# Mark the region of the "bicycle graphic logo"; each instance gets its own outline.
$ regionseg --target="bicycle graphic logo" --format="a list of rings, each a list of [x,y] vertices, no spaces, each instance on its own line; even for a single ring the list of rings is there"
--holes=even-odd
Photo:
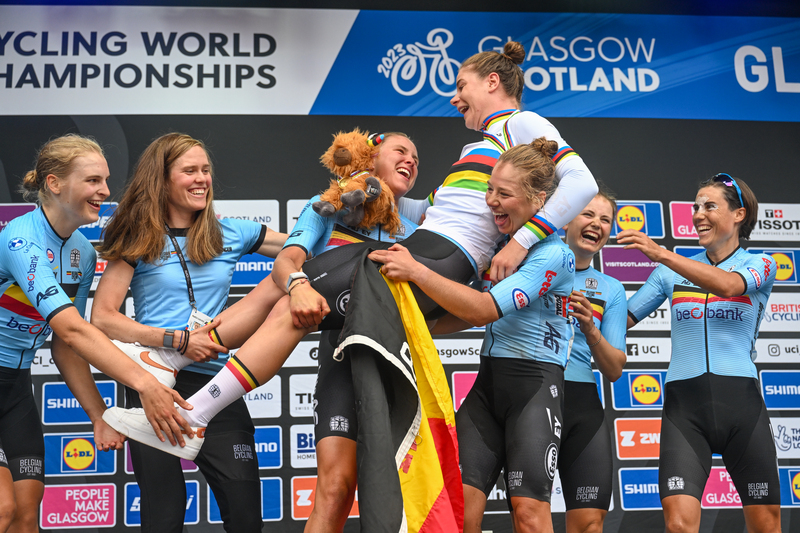
[[[392,86],[400,95],[409,96],[417,94],[428,80],[435,93],[442,96],[449,97],[454,95],[456,78],[460,63],[448,57],[446,49],[453,43],[453,34],[445,28],[438,28],[430,31],[427,36],[427,45],[419,42],[405,45],[397,44],[387,51],[377,68],[378,72],[383,74],[387,79],[391,79]],[[451,90],[446,90],[441,87],[453,86]],[[409,89],[403,89],[410,86],[414,85]]]

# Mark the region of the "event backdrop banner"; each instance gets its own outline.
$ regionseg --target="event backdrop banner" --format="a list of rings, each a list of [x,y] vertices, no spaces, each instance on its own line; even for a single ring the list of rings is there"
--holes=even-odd
[[[524,105],[546,116],[668,118],[780,121],[800,121],[800,20],[791,18],[686,16],[667,15],[440,12],[112,6],[2,6],[0,20],[0,115],[111,114],[287,114],[423,116],[455,116],[458,112],[450,105],[460,61],[479,51],[501,50],[505,41],[518,40],[526,47]]]

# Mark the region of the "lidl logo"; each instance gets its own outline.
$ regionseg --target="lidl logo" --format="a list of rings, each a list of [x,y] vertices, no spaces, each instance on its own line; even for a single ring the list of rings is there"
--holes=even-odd
[[[84,438],[77,438],[69,441],[64,448],[63,460],[66,465],[73,470],[85,470],[93,464],[95,456],[93,443]]]
[[[618,209],[614,225],[611,232],[612,237],[616,236],[620,231],[627,230],[634,230],[641,231],[652,238],[665,238],[662,205],[661,201],[632,201],[630,202],[618,202]]]
[[[791,467],[779,467],[780,496],[781,500],[781,507],[800,507],[800,469],[796,465]]]
[[[666,377],[666,371],[655,370],[651,371],[645,370],[623,371],[623,376],[612,384],[612,401],[615,410],[643,409],[661,409],[663,405],[663,387]]]
[[[781,249],[765,249],[747,248],[750,253],[762,253],[771,255],[776,263],[776,272],[775,285],[799,285],[797,265],[800,260],[800,249],[791,249],[787,248]]]
[[[107,475],[116,473],[116,451],[98,452],[95,447],[94,436],[90,433],[78,433],[74,434],[45,434],[45,476],[72,475]]]
[[[634,401],[640,404],[650,406],[661,400],[662,394],[662,388],[660,380],[660,376],[654,376],[645,374],[637,376],[633,379],[631,387],[632,394]]]
[[[262,521],[281,521],[283,517],[282,479],[277,477],[270,478],[260,478],[261,492],[261,509]],[[216,497],[210,487],[211,486],[207,486],[208,496],[207,521],[212,524],[221,524],[223,522]]]
[[[643,211],[634,205],[626,205],[618,210],[616,221],[620,230],[628,230],[628,229],[640,231],[644,228],[645,222],[645,217]]]

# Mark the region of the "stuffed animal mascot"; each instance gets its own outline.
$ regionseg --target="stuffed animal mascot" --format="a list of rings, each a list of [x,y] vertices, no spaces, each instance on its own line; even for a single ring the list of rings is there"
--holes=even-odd
[[[335,135],[333,143],[321,157],[321,161],[337,178],[332,179],[328,188],[312,206],[315,212],[324,217],[332,216],[338,211],[346,207],[349,211],[342,219],[345,224],[355,227],[370,228],[379,225],[390,234],[394,235],[401,225],[393,194],[384,182],[370,173],[374,165],[374,159],[384,135],[371,135],[356,128],[351,132],[340,132]]]

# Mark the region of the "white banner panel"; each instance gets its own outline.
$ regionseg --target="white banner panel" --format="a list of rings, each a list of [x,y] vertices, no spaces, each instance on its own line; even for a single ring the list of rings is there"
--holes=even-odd
[[[0,21],[0,91],[0,115],[248,114],[308,114],[359,11],[351,10],[207,8],[137,6],[3,6]]]

